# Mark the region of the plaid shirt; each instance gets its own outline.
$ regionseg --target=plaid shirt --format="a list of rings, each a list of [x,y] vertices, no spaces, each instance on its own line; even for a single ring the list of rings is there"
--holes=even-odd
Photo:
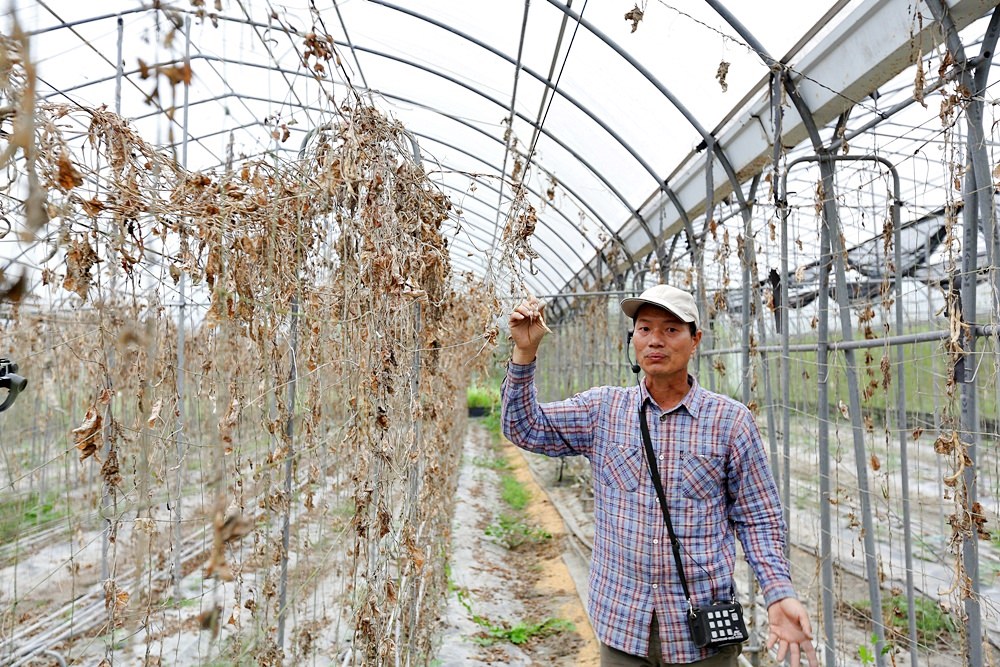
[[[590,461],[593,481],[595,533],[589,583],[589,615],[600,642],[633,655],[647,656],[651,615],[655,610],[665,662],[686,663],[706,658],[716,651],[698,648],[692,643],[686,619],[687,605],[677,573],[664,520],[647,467],[638,420],[639,400],[646,401],[649,429],[674,528],[680,542],[684,570],[695,607],[730,597],[738,536],[760,585],[767,605],[794,594],[784,550],[785,529],[778,493],[755,420],[744,404],[704,389],[689,375],[690,391],[677,407],[665,413],[649,396],[644,384],[627,388],[606,386],[589,389],[568,400],[539,405],[534,384],[535,365],[509,364],[502,394],[502,419],[505,436],[523,449],[551,456],[582,455]]]

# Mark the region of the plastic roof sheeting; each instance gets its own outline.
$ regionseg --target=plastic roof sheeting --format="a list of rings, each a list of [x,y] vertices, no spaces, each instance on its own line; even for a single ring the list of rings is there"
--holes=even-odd
[[[633,274],[657,254],[665,258],[683,219],[703,213],[703,201],[679,216],[669,190],[687,175],[704,190],[696,163],[705,159],[703,131],[719,139],[748,131],[767,143],[774,119],[757,113],[767,99],[768,64],[707,1],[644,2],[642,18],[634,24],[625,17],[632,2],[536,0],[523,3],[374,0],[324,3],[233,0],[148,5],[111,1],[95,5],[65,0],[14,3],[7,17],[31,34],[32,59],[38,64],[39,94],[54,101],[115,108],[149,141],[172,147],[190,170],[221,169],[230,155],[294,160],[309,131],[327,121],[333,108],[356,93],[401,121],[415,139],[427,170],[458,206],[452,245],[456,268],[484,275],[495,270],[492,260],[512,197],[511,181],[521,178],[540,216],[532,246],[539,256],[524,277],[527,288],[541,295],[609,286],[630,267]],[[868,29],[874,7],[911,6],[898,2],[805,2],[770,0],[728,7],[770,56],[796,66],[814,61],[843,73],[858,63],[819,63],[834,34]],[[860,137],[855,147],[906,156],[941,132],[935,111],[917,107],[910,116],[894,115]],[[847,128],[863,128],[894,102],[912,95],[912,75],[870,64],[873,97],[852,100]],[[154,71],[176,66],[190,59],[191,86],[169,86]],[[336,54],[329,62],[308,53],[311,38],[331,37]],[[915,202],[930,189],[918,168],[909,168],[909,201]],[[955,1],[956,14],[981,16],[988,2]],[[748,180],[763,164],[739,164],[742,196],[749,194]],[[733,190],[717,158],[711,168],[718,191]],[[912,9],[900,21],[916,26],[931,23],[929,12]],[[843,84],[800,78],[804,94]],[[188,143],[183,143],[183,108],[188,109]],[[922,213],[937,209],[940,198],[931,195]],[[833,126],[825,120],[820,129],[829,141]],[[741,150],[736,140],[720,152]],[[968,31],[984,30],[981,20]]]

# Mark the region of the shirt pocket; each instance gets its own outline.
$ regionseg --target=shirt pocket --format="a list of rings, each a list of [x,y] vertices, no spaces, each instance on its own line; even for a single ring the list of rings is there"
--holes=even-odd
[[[683,492],[686,497],[696,499],[705,499],[719,496],[722,492],[725,473],[725,461],[724,457],[690,454],[684,460],[682,468]]]
[[[627,447],[617,447],[606,456],[601,474],[601,480],[606,486],[613,487],[626,491],[635,491],[638,487],[639,475],[642,471],[643,459],[641,449]]]

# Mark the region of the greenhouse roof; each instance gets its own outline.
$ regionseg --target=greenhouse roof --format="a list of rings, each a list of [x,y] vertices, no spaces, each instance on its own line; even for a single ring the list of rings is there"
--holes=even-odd
[[[941,211],[940,180],[924,168],[947,123],[932,96],[959,68],[938,67],[945,35],[927,7],[904,0],[865,0],[816,3],[776,0],[748,4],[689,0],[625,3],[548,0],[522,3],[370,0],[326,3],[225,0],[143,4],[127,2],[86,3],[52,0],[13,3],[6,20],[26,31],[37,72],[37,96],[51,102],[114,110],[150,143],[167,148],[190,171],[220,171],[245,158],[293,161],[346,100],[365,100],[403,124],[426,171],[456,207],[448,234],[454,268],[501,283],[508,278],[497,260],[507,224],[527,203],[538,214],[519,288],[545,296],[630,287],[647,275],[663,277],[693,245],[707,243],[710,226],[738,216],[747,203],[774,201],[771,172],[776,120],[770,87],[776,70],[791,74],[781,103],[782,164],[815,152],[817,138],[857,154],[874,153],[900,169],[905,223]],[[992,1],[950,1],[949,15],[967,45],[981,42]],[[788,191],[805,196],[815,189],[816,176],[806,165],[790,172]],[[880,231],[862,226],[844,232],[849,244],[861,244]],[[817,241],[805,241],[800,264],[815,260]],[[751,230],[764,229],[770,214],[755,212]],[[857,178],[887,178],[874,165]],[[711,191],[714,215],[706,216],[707,192]]]

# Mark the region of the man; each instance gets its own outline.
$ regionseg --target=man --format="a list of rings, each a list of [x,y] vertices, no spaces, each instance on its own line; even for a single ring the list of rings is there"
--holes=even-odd
[[[533,380],[537,350],[546,332],[541,303],[532,298],[521,303],[509,316],[513,350],[502,392],[502,419],[505,435],[523,449],[551,456],[583,455],[592,466],[595,532],[589,586],[589,615],[601,645],[601,667],[698,663],[707,667],[735,667],[740,650],[738,646],[702,650],[693,643],[686,617],[688,610],[664,520],[645,459],[639,424],[640,401],[646,404],[647,423],[694,607],[731,598],[737,536],[760,584],[769,614],[768,650],[777,644],[779,662],[788,657],[792,667],[798,667],[803,649],[811,667],[818,666],[806,608],[795,597],[784,552],[784,526],[779,499],[757,426],[747,408],[730,398],[706,391],[687,370],[702,336],[696,304],[690,293],[662,284],[620,303],[624,314],[633,319],[635,356],[645,378],[637,387],[597,387],[560,402],[539,405]]]

